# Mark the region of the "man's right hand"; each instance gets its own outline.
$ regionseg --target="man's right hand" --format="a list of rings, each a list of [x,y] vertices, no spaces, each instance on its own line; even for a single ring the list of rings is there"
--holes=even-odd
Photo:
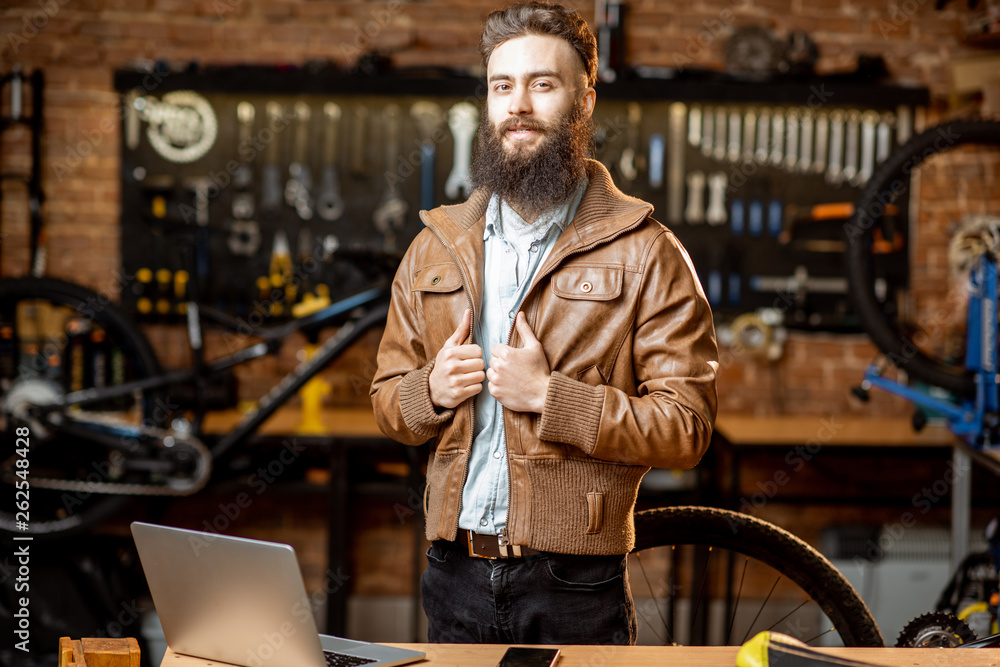
[[[437,354],[435,364],[429,376],[430,397],[436,407],[448,409],[456,407],[481,391],[485,375],[482,349],[476,344],[461,344],[471,330],[471,310],[467,308],[459,326]]]

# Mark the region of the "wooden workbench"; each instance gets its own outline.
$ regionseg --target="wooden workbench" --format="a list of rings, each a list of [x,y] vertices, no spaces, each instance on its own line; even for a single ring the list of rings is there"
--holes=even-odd
[[[739,647],[660,647],[564,646],[557,667],[662,667],[667,664],[687,667],[734,667]],[[832,655],[889,667],[997,667],[1000,663],[1000,651],[993,649],[894,649],[839,648],[822,650]],[[399,644],[394,645],[424,651],[428,657],[425,661],[410,663],[417,667],[495,667],[506,647],[501,645]],[[175,654],[168,648],[160,667],[207,667],[223,664]]]

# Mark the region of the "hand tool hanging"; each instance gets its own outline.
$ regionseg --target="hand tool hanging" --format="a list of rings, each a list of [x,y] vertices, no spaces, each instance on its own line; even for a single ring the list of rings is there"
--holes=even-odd
[[[688,139],[691,143],[700,139],[700,109],[688,112],[685,103],[675,102],[669,107],[669,148],[667,158],[667,224],[676,225],[682,221],[684,208],[685,144],[684,140],[686,117],[690,118],[691,125],[699,125],[698,127],[688,127]],[[650,174],[654,172],[655,153],[650,149]]]
[[[231,209],[232,218],[229,222],[229,235],[227,239],[227,247],[233,255],[248,257],[256,255],[260,248],[261,238],[259,226],[255,218],[256,210],[253,165],[244,157],[234,173],[232,182],[233,190]],[[245,156],[247,148],[251,146],[253,126],[256,112],[252,102],[242,101],[237,104],[237,117],[239,124],[239,138],[238,151],[241,156]]]
[[[383,234],[385,250],[391,252],[396,250],[397,233],[404,227],[408,205],[401,195],[397,184],[401,180],[396,169],[400,151],[401,110],[397,104],[387,104],[383,110],[384,125],[385,159],[383,172],[386,188],[376,209],[373,214],[373,223],[377,230]]]
[[[0,89],[9,85],[9,116],[0,118],[0,148],[2,148],[2,134],[10,127],[17,125],[27,125],[31,134],[31,169],[27,175],[3,175],[0,180],[14,180],[23,181],[27,187],[30,228],[29,234],[30,264],[29,270],[32,276],[42,276],[45,272],[46,264],[45,245],[42,208],[45,198],[41,183],[41,142],[44,115],[43,100],[44,76],[41,70],[34,71],[30,78],[30,83],[32,99],[31,116],[25,116],[23,101],[24,76],[21,64],[15,64],[10,73],[0,78]],[[6,235],[0,233],[0,248]],[[0,191],[0,202],[2,202],[2,191]]]
[[[451,107],[448,114],[448,125],[454,138],[454,157],[453,166],[445,185],[445,195],[451,199],[457,199],[462,194],[465,198],[471,194],[470,173],[472,145],[479,123],[479,111],[471,102],[460,102]]]
[[[413,104],[410,111],[412,117],[417,127],[420,139],[421,176],[420,183],[420,209],[429,210],[435,206],[435,187],[434,180],[436,157],[436,147],[444,121],[444,115],[439,105],[433,102],[422,100]]]
[[[262,190],[260,202],[261,208],[268,213],[269,217],[277,218],[280,214],[282,191],[281,182],[280,146],[278,132],[285,127],[284,111],[282,105],[275,101],[268,101],[265,107],[268,125],[270,129],[270,140],[265,149],[264,165],[262,171]]]
[[[642,107],[637,103],[633,102],[628,104],[627,110],[628,116],[627,141],[626,145],[623,149],[618,164],[618,171],[622,178],[630,183],[636,180],[640,170],[644,167],[643,158],[639,150],[640,144],[640,125],[642,118]]]
[[[284,190],[285,203],[293,207],[301,220],[308,221],[313,217],[313,204],[312,195],[313,183],[308,158],[311,110],[307,103],[300,101],[295,103],[294,108],[296,123],[293,157],[288,169],[289,177]]]
[[[340,106],[333,102],[328,102],[323,106],[324,122],[324,138],[322,159],[320,191],[317,196],[316,207],[319,217],[326,221],[331,222],[338,220],[344,212],[344,201],[341,195],[337,162],[337,151],[339,140],[339,126],[342,113]]]
[[[338,164],[338,154],[340,127],[342,112],[341,107],[333,102],[326,102],[323,107],[324,129],[320,188],[316,200],[316,212],[321,219],[328,222],[335,222],[343,216],[345,204],[341,191]],[[340,245],[340,236],[331,232],[323,235],[315,242],[322,262],[329,261],[333,254]]]

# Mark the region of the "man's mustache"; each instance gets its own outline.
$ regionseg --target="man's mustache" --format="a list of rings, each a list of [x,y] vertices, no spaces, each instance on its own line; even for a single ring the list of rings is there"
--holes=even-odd
[[[545,132],[549,129],[548,125],[540,121],[525,117],[526,118],[510,118],[503,121],[497,126],[497,133],[503,134],[516,127],[522,129],[541,132]]]

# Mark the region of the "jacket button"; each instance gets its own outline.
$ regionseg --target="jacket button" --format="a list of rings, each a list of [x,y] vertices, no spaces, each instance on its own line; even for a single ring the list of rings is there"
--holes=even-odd
[[[580,289],[585,293],[590,293],[593,288],[592,282],[586,281],[580,285]]]
[[[431,283],[432,285],[436,285],[440,283],[441,279],[441,276],[434,276],[436,277],[432,278]]]

